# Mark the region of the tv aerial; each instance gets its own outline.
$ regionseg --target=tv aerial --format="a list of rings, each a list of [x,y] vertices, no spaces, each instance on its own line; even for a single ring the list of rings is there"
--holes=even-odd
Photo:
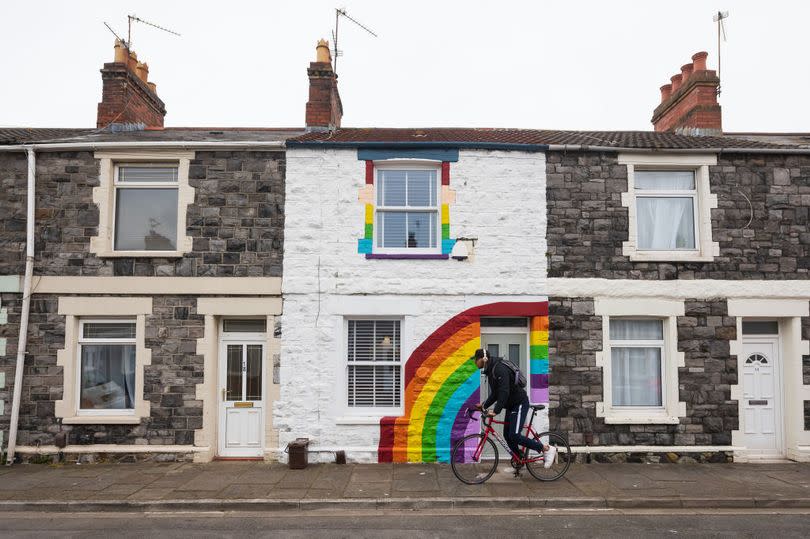
[[[729,17],[729,11],[718,11],[713,17],[713,21],[717,23],[718,41],[718,67],[717,74],[721,82],[718,84],[717,95],[719,96],[721,91],[720,84],[722,84],[721,71],[721,33],[722,35],[722,40],[726,42],[726,36],[724,20]]]
[[[376,33],[355,19],[349,16],[345,8],[335,8],[336,15],[335,28],[332,33],[333,41],[333,63],[334,61],[333,69],[336,74],[337,72],[337,61],[338,57],[343,55],[343,52],[338,47],[338,34],[339,22],[341,15],[370,34],[375,37],[378,37]]]
[[[181,34],[167,28],[158,25],[140,18],[136,14],[131,14],[127,15],[128,23],[127,39],[125,40],[119,36],[117,32],[105,21],[104,24],[113,34],[118,39],[123,43],[127,50],[131,49],[132,22],[138,22],[150,26],[162,31],[181,37]]]

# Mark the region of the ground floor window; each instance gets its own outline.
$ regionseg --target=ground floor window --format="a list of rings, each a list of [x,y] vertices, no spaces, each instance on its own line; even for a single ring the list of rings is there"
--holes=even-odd
[[[661,407],[663,403],[662,386],[665,355],[663,320],[654,320],[611,318],[609,322],[611,364],[612,406],[630,406]]]
[[[347,321],[347,347],[346,386],[347,404],[349,408],[360,409],[379,409],[400,407],[402,398],[401,347],[401,321],[374,319],[369,320],[351,319]]]
[[[136,345],[136,320],[81,320],[80,325],[79,350],[80,369],[79,384],[79,412],[87,411],[100,412],[106,410],[134,410],[135,395]]]

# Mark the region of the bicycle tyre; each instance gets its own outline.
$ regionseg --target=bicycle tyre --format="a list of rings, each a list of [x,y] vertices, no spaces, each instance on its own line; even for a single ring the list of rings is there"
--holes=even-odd
[[[480,455],[488,458],[472,462],[466,452],[466,447],[468,442],[472,445],[471,439],[475,439],[474,447],[478,447],[485,435],[481,434],[471,434],[459,440],[455,445],[451,454],[451,467],[454,474],[461,482],[468,484],[481,484],[488,480],[497,469],[499,457],[497,448],[491,438],[486,438]]]
[[[557,453],[555,461],[550,468],[545,468],[543,461],[530,462],[525,465],[532,476],[541,481],[553,481],[562,477],[568,470],[573,459],[573,455],[569,445],[564,437],[558,433],[554,432],[544,432],[535,436],[535,440],[539,441],[548,436],[548,444],[557,447]]]

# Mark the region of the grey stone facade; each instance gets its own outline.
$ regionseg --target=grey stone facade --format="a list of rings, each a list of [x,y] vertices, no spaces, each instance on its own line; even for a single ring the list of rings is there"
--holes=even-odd
[[[627,192],[627,168],[618,164],[617,153],[549,152],[547,156],[549,277],[587,277],[629,279],[810,279],[810,156],[726,154],[718,156],[718,165],[709,167],[711,192],[718,197],[718,208],[711,211],[713,241],[719,242],[720,254],[712,263],[648,263],[632,262],[622,254],[622,242],[628,241],[628,209],[621,204],[621,193]]]
[[[89,252],[90,238],[97,234],[99,218],[98,209],[92,198],[92,190],[99,184],[99,163],[90,152],[40,153],[37,158],[36,243],[36,275],[95,276],[281,276],[282,258],[285,159],[283,151],[198,151],[190,167],[189,182],[196,190],[194,203],[189,205],[187,216],[187,234],[193,238],[193,250],[180,258],[100,258]],[[0,276],[24,273],[27,163],[23,153],[1,153],[0,158],[0,205],[5,213],[0,218],[0,248],[5,254],[0,260]]]
[[[137,425],[61,425],[59,419],[54,417],[54,403],[62,398],[64,389],[62,367],[57,365],[57,351],[65,347],[65,317],[57,314],[58,296],[38,295],[32,299],[29,326],[28,350],[24,373],[18,436],[19,445],[52,445],[57,432],[65,431],[70,445],[101,444],[193,445],[194,431],[202,427],[202,401],[196,400],[196,385],[204,382],[203,357],[196,354],[197,339],[203,337],[204,317],[196,314],[196,298],[188,296],[154,296],[152,314],[146,317],[145,344],[152,352],[151,364],[144,367],[144,396],[151,404],[150,416]],[[9,306],[9,325],[0,327],[0,336],[16,337],[20,319],[20,295],[2,294],[3,304]],[[9,338],[8,354],[0,364],[0,371],[6,372],[7,380],[13,380],[17,340]],[[0,430],[7,431],[9,416],[0,416]]]
[[[738,402],[730,400],[730,385],[737,383],[737,358],[729,354],[729,341],[736,339],[736,320],[728,316],[725,300],[703,301],[686,299],[684,316],[678,317],[678,350],[685,353],[685,367],[679,369],[679,400],[686,403],[686,415],[678,425],[609,425],[596,415],[596,403],[603,400],[602,368],[596,366],[596,352],[602,349],[602,317],[594,315],[593,300],[589,298],[549,298],[549,352],[551,360],[550,377],[550,414],[551,428],[568,432],[572,444],[611,445],[731,445],[731,431],[738,428]]]

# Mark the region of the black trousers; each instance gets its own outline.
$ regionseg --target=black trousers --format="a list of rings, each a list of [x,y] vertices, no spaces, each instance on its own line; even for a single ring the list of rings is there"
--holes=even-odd
[[[511,450],[516,454],[521,454],[520,446],[525,446],[538,452],[543,452],[543,447],[542,443],[531,438],[524,436],[522,432],[523,428],[529,409],[529,402],[527,396],[524,401],[513,407],[506,410],[506,414],[503,434],[506,441]]]

